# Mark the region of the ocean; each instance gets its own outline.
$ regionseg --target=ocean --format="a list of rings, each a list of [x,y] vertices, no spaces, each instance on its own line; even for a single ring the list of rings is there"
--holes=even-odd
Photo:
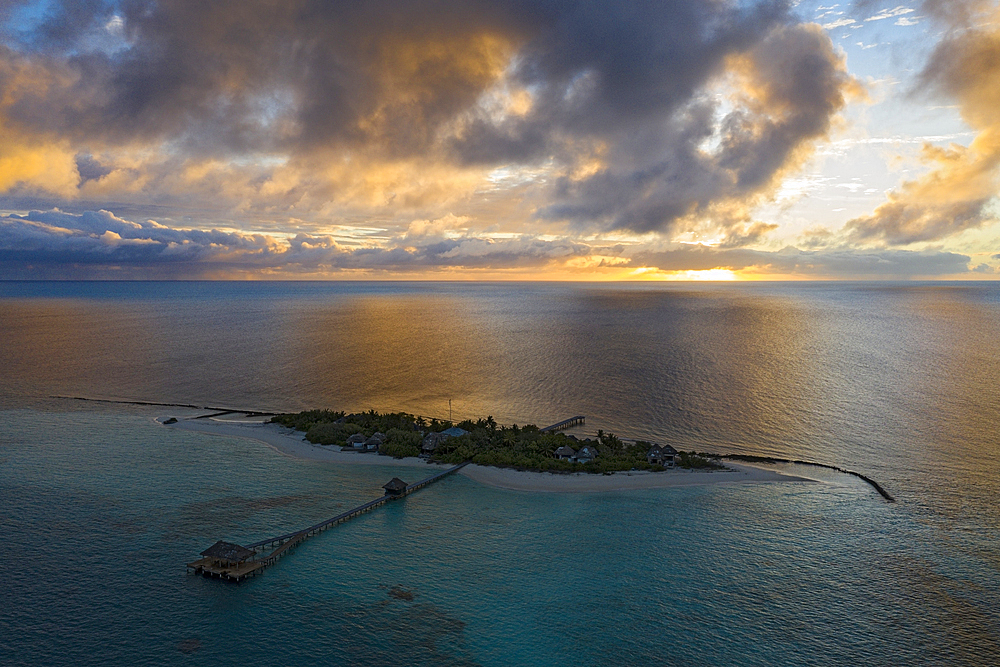
[[[1000,392],[1000,286],[987,283],[566,284],[540,283],[0,282],[0,588],[9,600],[0,609],[0,664],[593,665],[991,665],[1000,663]],[[441,419],[494,416],[500,423],[549,423],[580,414],[588,421],[574,433],[605,431],[701,451],[768,455],[838,465],[874,477],[898,500],[890,505],[857,478],[813,468],[782,466],[817,483],[692,487],[593,494],[526,493],[489,488],[458,475],[311,539],[263,574],[237,586],[186,574],[184,565],[219,538],[246,543],[313,523],[376,496],[390,476],[413,477],[422,471],[391,466],[347,466],[290,459],[255,441],[164,429],[153,418],[187,411],[80,399],[188,404],[285,411],[313,408],[400,410]]]

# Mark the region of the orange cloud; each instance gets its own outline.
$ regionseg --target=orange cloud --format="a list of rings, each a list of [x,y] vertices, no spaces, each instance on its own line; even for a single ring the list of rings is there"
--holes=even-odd
[[[0,45],[0,193],[17,188],[73,197],[79,178],[69,141],[46,133],[32,132],[10,119],[10,110],[23,96],[44,90],[51,86],[65,84],[66,80],[47,68],[32,63]]]

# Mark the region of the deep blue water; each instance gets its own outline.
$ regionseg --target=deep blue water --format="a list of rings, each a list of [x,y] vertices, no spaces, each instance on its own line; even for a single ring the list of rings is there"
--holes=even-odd
[[[1000,368],[1000,290],[988,284],[706,286],[198,283],[0,283],[0,530],[6,553],[0,561],[0,664],[107,664],[858,665],[990,665],[1000,663],[1000,502],[997,373]],[[313,407],[400,409],[442,417],[451,397],[458,417],[492,414],[501,421],[542,422],[586,413],[587,427],[671,442],[680,448],[777,454],[843,465],[876,477],[899,501],[888,505],[856,478],[806,469],[819,483],[669,489],[601,494],[531,494],[492,489],[459,476],[309,540],[264,574],[237,587],[184,574],[183,564],[219,537],[246,542],[311,523],[370,498],[390,476],[413,477],[414,469],[320,464],[287,459],[259,443],[163,429],[151,420],[169,410],[53,399],[54,395],[294,409]],[[412,602],[388,595],[392,586],[413,592]]]

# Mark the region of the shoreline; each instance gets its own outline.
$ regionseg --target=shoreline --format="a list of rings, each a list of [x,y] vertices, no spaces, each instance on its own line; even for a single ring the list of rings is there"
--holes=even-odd
[[[817,483],[811,479],[726,461],[727,470],[704,471],[675,468],[663,472],[633,471],[602,475],[587,473],[555,473],[539,471],[527,471],[470,464],[457,473],[484,485],[517,491],[560,493],[587,493],[689,486],[765,483]],[[212,435],[248,438],[264,443],[283,455],[299,459],[353,465],[376,465],[424,468],[430,470],[443,470],[453,466],[430,462],[415,457],[396,459],[372,453],[342,452],[330,447],[309,443],[298,431],[275,424],[245,420],[201,419],[182,418],[167,427]],[[154,420],[162,425],[165,417]]]

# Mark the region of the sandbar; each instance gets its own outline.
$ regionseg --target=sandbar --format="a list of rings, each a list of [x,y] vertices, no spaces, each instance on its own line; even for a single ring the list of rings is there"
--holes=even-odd
[[[557,473],[526,471],[470,464],[458,472],[479,483],[509,490],[534,492],[577,493],[607,492],[634,489],[646,489],[723,484],[811,482],[815,480],[748,465],[727,462],[725,470],[689,470],[677,468],[662,472],[634,471],[602,475],[587,473]],[[222,436],[249,438],[265,443],[284,455],[301,459],[355,465],[370,465],[418,467],[433,471],[451,467],[445,464],[430,463],[417,457],[396,459],[369,453],[341,451],[337,447],[316,445],[305,440],[303,434],[287,427],[258,421],[240,421],[208,418],[196,419],[180,419],[167,427]],[[167,418],[158,418],[161,424]]]

